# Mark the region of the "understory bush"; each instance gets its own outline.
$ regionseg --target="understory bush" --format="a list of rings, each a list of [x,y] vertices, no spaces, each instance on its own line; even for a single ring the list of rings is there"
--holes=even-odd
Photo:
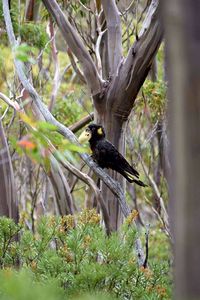
[[[0,218],[0,262],[2,270],[0,274],[0,299],[41,299],[79,299],[82,295],[90,295],[91,299],[108,299],[106,295],[115,299],[170,299],[171,289],[170,264],[165,249],[161,261],[158,257],[155,249],[158,245],[161,252],[168,243],[163,233],[156,234],[156,241],[154,245],[154,237],[150,235],[149,259],[148,268],[138,267],[137,260],[134,250],[134,242],[137,234],[129,219],[127,219],[121,231],[107,236],[100,222],[100,216],[93,210],[85,210],[76,217],[70,215],[62,217],[43,217],[37,221],[35,235],[29,230],[24,216],[22,215],[20,221],[17,225],[10,219],[4,217]],[[151,256],[151,246],[154,250]],[[82,299],[90,299],[88,296]]]

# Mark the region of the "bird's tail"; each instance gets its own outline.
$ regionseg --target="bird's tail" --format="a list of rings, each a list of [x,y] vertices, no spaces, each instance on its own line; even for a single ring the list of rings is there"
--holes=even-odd
[[[134,182],[140,186],[144,187],[148,186],[145,184],[140,180],[135,178],[135,175],[132,174],[126,171],[123,172],[125,173],[124,176],[126,177],[128,181],[132,183],[133,182]]]
[[[134,182],[140,186],[145,187],[147,187],[147,185],[145,184],[140,180],[135,179],[131,182]]]

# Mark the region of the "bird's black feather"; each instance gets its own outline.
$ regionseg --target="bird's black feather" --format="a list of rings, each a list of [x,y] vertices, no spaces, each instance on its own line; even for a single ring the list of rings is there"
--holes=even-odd
[[[97,163],[101,168],[105,168],[114,170],[122,175],[130,182],[134,182],[139,185],[144,187],[145,186],[146,186],[143,182],[139,180],[139,175],[138,171],[133,168],[123,156],[119,152],[112,143],[109,142],[105,137],[105,133],[103,127],[99,125],[93,124],[87,126],[91,133],[91,137],[89,141],[91,150],[92,150],[92,157]],[[101,129],[98,134],[98,130],[100,129],[101,127]]]

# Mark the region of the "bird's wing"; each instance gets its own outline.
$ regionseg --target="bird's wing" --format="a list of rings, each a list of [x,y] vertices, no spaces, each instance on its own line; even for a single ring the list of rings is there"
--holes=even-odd
[[[125,172],[129,178],[130,175],[130,177],[134,176],[139,177],[139,173],[131,166],[130,165],[127,160],[123,157],[115,147],[113,144],[106,140],[105,140],[98,144],[98,150],[101,155],[101,162],[102,160],[106,168],[110,168],[117,171],[118,172],[122,173],[121,174]]]

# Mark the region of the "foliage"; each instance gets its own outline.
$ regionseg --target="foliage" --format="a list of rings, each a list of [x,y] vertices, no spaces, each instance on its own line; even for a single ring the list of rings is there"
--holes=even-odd
[[[64,139],[62,135],[55,130],[57,130],[56,126],[44,121],[35,121],[30,117],[23,113],[20,114],[21,120],[26,124],[29,129],[29,133],[23,137],[22,137],[20,141],[13,137],[10,138],[12,144],[19,154],[19,155],[23,155],[24,153],[31,159],[33,163],[37,163],[43,165],[48,173],[50,166],[50,158],[53,154],[61,161],[66,159],[75,163],[75,159],[72,153],[81,152],[85,152],[84,148],[78,146],[69,142],[68,140]]]
[[[11,8],[10,13],[14,31],[17,36],[20,36],[22,42],[26,42],[29,46],[34,46],[40,49],[42,49],[46,44],[48,40],[48,36],[45,29],[45,25],[41,23],[36,24],[31,22],[22,22],[19,17],[19,13],[20,13],[18,5],[18,1],[14,0],[12,0]],[[0,26],[1,28],[5,28],[4,22],[3,11],[2,0],[0,3]],[[6,31],[4,34],[3,32],[1,33],[2,37],[1,37],[4,44],[7,44],[7,38]],[[21,4],[21,8],[23,8],[23,4]]]
[[[42,24],[24,23],[19,29],[19,34],[21,37],[22,41],[25,41],[28,45],[33,46],[34,46],[40,49],[44,48],[48,41],[48,37],[46,32],[45,30],[45,26]]]
[[[138,100],[137,107],[137,111],[141,111],[141,107],[145,109],[145,114],[150,116],[152,123],[154,123],[159,119],[161,120],[163,117],[165,112],[166,102],[166,85],[164,81],[163,80],[159,80],[155,82],[154,82],[150,80],[146,80],[143,87],[142,88],[143,93],[136,99]]]
[[[171,293],[170,287],[169,264],[164,256],[159,262],[156,252],[151,257],[148,269],[138,268],[134,250],[135,232],[128,219],[120,233],[112,233],[108,238],[100,224],[100,217],[94,210],[90,211],[86,210],[76,217],[70,215],[62,217],[44,217],[39,220],[37,224],[37,230],[35,235],[27,229],[25,215],[22,214],[19,225],[15,225],[13,221],[5,218],[0,219],[1,224],[0,239],[1,259],[2,267],[8,271],[1,273],[2,278],[6,277],[9,278],[10,284],[3,279],[4,284],[0,288],[0,293],[4,293],[9,296],[14,285],[17,294],[22,295],[28,293],[27,286],[30,286],[30,281],[33,280],[34,284],[33,294],[37,294],[39,289],[47,298],[48,292],[48,287],[50,282],[56,283],[57,288],[52,289],[52,297],[49,299],[57,299],[54,290],[58,290],[58,286],[62,287],[57,296],[64,294],[69,297],[76,297],[85,293],[93,294],[102,292],[121,299],[169,299]],[[16,262],[20,263],[22,270],[27,270],[29,274],[27,278],[24,271],[18,274],[10,270]],[[13,235],[20,231],[20,240],[16,241],[12,240]],[[163,234],[156,243],[160,245],[159,251],[161,251]],[[23,288],[21,283],[24,279],[27,283]],[[4,256],[2,249],[6,249]],[[14,298],[11,294],[11,299],[20,299]],[[154,243],[152,247],[156,248]],[[45,283],[45,287],[41,286]]]
[[[69,126],[79,120],[79,119],[83,113],[83,107],[78,101],[74,100],[80,97],[81,91],[79,91],[79,88],[77,84],[76,89],[76,94],[74,93],[74,89],[75,87],[67,85],[62,87],[64,93],[64,89],[68,92],[64,98],[65,99],[58,98],[58,100],[53,110],[53,114],[57,120],[63,123],[64,125]],[[84,113],[87,114],[87,111]]]

